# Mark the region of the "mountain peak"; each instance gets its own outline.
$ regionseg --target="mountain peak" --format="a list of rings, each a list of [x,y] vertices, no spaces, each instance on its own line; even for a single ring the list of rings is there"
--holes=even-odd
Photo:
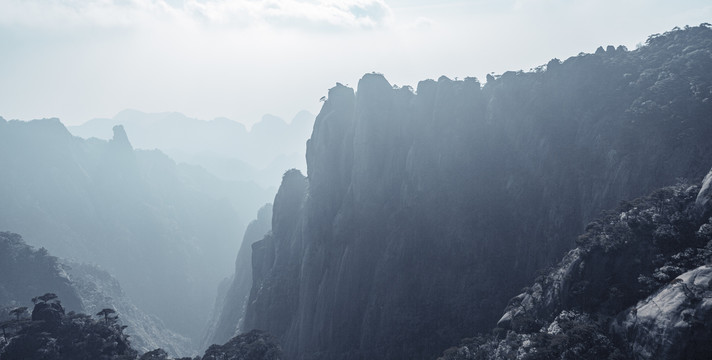
[[[113,132],[113,136],[111,142],[122,146],[126,146],[131,149],[133,149],[131,144],[125,131],[123,125],[116,125],[112,128]]]
[[[391,85],[387,80],[384,75],[377,73],[367,73],[359,80],[357,92],[366,91],[373,91],[375,92],[393,89]]]

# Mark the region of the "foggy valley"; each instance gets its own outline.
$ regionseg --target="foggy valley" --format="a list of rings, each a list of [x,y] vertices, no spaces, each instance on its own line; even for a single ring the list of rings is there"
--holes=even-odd
[[[0,1],[0,77],[5,79],[0,99],[0,360],[25,359],[221,360],[508,359],[711,359],[712,353],[712,33],[710,5],[698,1],[640,9],[630,4],[534,2],[356,0],[204,1],[136,0],[129,1]],[[575,26],[570,34],[556,26]]]

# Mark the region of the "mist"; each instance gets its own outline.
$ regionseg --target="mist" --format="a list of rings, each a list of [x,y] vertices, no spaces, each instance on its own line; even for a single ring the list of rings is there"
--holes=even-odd
[[[112,136],[112,128],[117,125],[124,127],[131,135],[131,141],[134,147],[142,149],[159,149],[177,162],[200,166],[222,179],[232,181],[250,182],[274,193],[279,185],[280,177],[287,169],[296,168],[306,172],[306,163],[304,159],[305,145],[312,129],[315,115],[305,111],[298,112],[289,122],[273,115],[265,115],[248,129],[244,124],[225,118],[219,118],[208,121],[190,118],[180,113],[159,113],[149,114],[134,110],[125,110],[110,119],[93,119],[81,125],[67,127],[72,134],[84,138],[95,138],[109,140]],[[254,214],[258,208],[249,209],[248,214]]]
[[[515,0],[510,1],[300,0],[131,0],[125,1],[11,0],[0,3],[0,316],[0,359],[336,359],[505,359],[513,356],[578,359],[710,359],[712,251],[712,99],[712,6],[704,1],[603,1]]]
[[[623,45],[632,50],[648,36],[678,26],[699,24],[709,20],[712,10],[706,1],[651,2],[515,1],[393,1],[371,0],[328,1],[173,1],[151,0],[93,2],[30,0],[0,3],[0,41],[2,45],[0,103],[5,118],[26,120],[56,116],[68,125],[79,125],[93,118],[111,118],[126,108],[150,113],[177,112],[203,120],[225,117],[250,126],[269,113],[288,120],[302,110],[317,114],[321,105],[318,100],[337,82],[353,86],[363,74],[374,71],[387,74],[394,84],[415,86],[420,79],[475,76],[484,80],[486,74],[532,69],[554,58],[564,59],[582,52],[592,52],[600,45]]]

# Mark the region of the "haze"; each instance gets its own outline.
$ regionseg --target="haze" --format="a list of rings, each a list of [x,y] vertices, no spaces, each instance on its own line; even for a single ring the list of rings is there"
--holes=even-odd
[[[355,360],[426,359],[455,360],[520,358],[712,360],[712,62],[712,1],[451,0],[0,0],[0,359],[152,359]]]
[[[5,119],[61,118],[65,124],[76,125],[97,117],[111,117],[128,108],[149,112],[176,111],[201,120],[223,116],[250,125],[267,113],[291,120],[300,109],[317,113],[321,105],[319,100],[336,81],[354,86],[362,74],[374,71],[386,74],[393,85],[415,85],[424,78],[478,76],[483,82],[486,74],[537,67],[554,57],[565,59],[582,51],[593,52],[599,45],[624,45],[632,49],[650,34],[666,31],[676,26],[701,24],[711,19],[712,7],[708,1],[574,1],[552,0],[488,1],[360,0],[326,1],[116,0],[106,1],[46,0],[3,0],[0,4],[0,106]]]

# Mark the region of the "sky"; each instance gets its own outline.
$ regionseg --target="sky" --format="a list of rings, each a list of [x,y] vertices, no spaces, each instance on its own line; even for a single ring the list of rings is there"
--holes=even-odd
[[[384,74],[392,84],[417,86],[418,81],[443,75],[454,79],[474,76],[484,81],[486,74],[532,69],[554,58],[565,59],[583,52],[594,52],[598,46],[624,45],[633,50],[651,35],[687,25],[712,22],[712,3],[708,0],[438,0],[0,0],[0,115],[7,120],[58,117],[67,125],[78,125],[93,118],[112,117],[125,108],[149,112],[177,112],[204,120],[225,117],[250,125],[269,113],[289,120],[303,109],[317,114],[321,106],[319,99],[338,82],[355,87],[363,74],[375,71]]]

